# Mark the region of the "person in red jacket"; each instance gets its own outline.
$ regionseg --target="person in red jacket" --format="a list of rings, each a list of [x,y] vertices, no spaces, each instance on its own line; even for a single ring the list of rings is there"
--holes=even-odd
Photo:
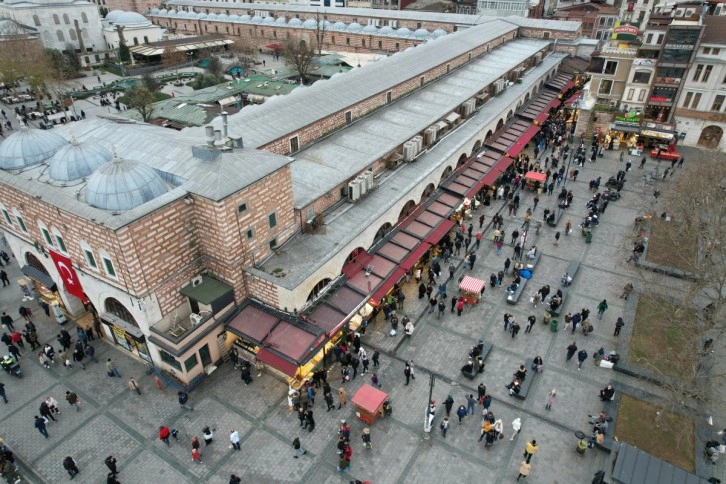
[[[165,426],[161,426],[160,428],[159,426],[159,438],[169,446],[170,446],[170,442],[169,440],[170,434],[170,430],[169,428]]]

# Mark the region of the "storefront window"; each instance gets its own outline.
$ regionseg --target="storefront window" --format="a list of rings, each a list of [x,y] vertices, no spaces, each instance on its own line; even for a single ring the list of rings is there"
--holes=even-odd
[[[184,367],[186,371],[187,372],[188,372],[196,366],[199,364],[198,359],[196,353],[192,355],[184,362]]]
[[[180,371],[182,370],[181,364],[170,354],[162,350],[159,350],[160,356],[162,361],[167,364],[175,368]]]

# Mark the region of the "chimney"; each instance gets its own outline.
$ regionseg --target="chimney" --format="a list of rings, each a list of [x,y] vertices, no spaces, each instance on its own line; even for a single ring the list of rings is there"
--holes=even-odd
[[[221,115],[222,117],[222,126],[223,130],[222,131],[223,137],[225,140],[228,136],[228,113],[224,110]]]
[[[210,125],[206,126],[205,125],[206,142],[208,146],[214,146],[215,137],[214,136],[214,127]]]

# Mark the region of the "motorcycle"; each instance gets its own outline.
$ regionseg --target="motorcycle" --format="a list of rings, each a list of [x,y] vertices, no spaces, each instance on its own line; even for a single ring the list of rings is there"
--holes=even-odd
[[[619,192],[611,191],[607,190],[603,192],[602,197],[603,199],[611,201],[616,201],[620,199],[621,195]]]
[[[610,177],[610,179],[606,182],[605,186],[608,187],[618,189],[622,189],[624,185],[624,179],[623,181],[619,181],[614,177]]]
[[[5,355],[0,363],[0,364],[6,372],[19,378],[23,377],[22,376],[22,372],[19,363],[11,356]]]

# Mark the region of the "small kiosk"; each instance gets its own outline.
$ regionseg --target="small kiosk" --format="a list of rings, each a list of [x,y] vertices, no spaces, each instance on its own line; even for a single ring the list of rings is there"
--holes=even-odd
[[[368,424],[372,424],[380,416],[384,416],[384,412],[383,407],[388,398],[386,393],[368,384],[364,384],[355,394],[350,401],[355,405],[356,411],[356,416]]]
[[[470,276],[466,276],[460,281],[459,288],[461,294],[460,298],[464,299],[465,303],[472,305],[477,304],[486,285],[485,281]]]
[[[526,182],[526,186],[529,190],[533,191],[537,190],[541,190],[545,182],[546,178],[546,174],[533,171],[528,171],[525,175]]]

